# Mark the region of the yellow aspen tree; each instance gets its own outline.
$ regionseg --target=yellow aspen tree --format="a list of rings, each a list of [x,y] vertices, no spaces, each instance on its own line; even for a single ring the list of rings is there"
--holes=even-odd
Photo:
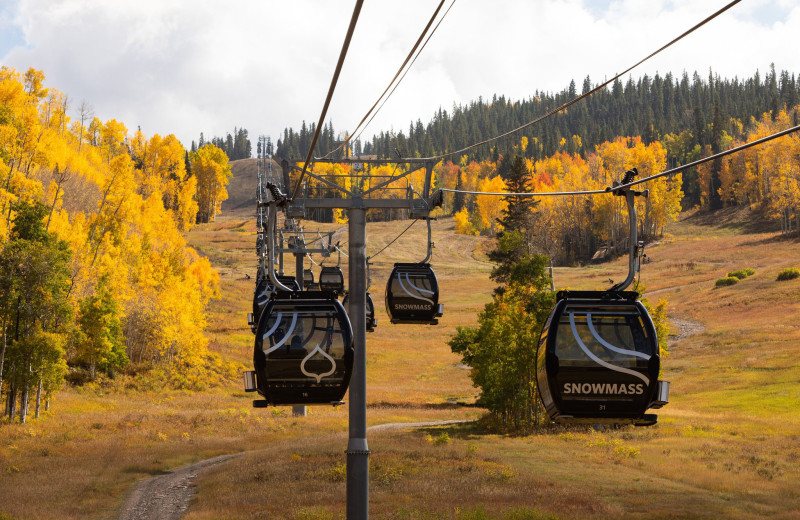
[[[171,377],[173,386],[195,387],[214,383],[231,375],[231,364],[208,351],[203,333],[205,305],[218,292],[218,276],[209,263],[187,246],[181,231],[189,228],[196,218],[198,182],[203,175],[186,177],[183,148],[174,136],[148,138],[138,131],[129,142],[124,124],[112,119],[105,123],[91,117],[89,109],[81,111],[81,120],[70,126],[65,95],[43,86],[44,74],[31,68],[24,76],[7,67],[0,67],[0,95],[4,116],[0,118],[0,209],[0,243],[7,238],[9,220],[15,217],[10,205],[20,199],[45,201],[47,230],[68,242],[73,252],[70,268],[69,302],[77,309],[77,302],[90,295],[102,277],[126,315],[126,351],[134,363],[153,363]],[[214,210],[225,197],[224,186],[231,173],[225,155],[208,149],[204,158],[215,165],[209,168]],[[181,380],[182,373],[192,373],[193,380]]]
[[[101,139],[100,148],[102,150],[105,162],[109,164],[113,158],[121,154],[127,155],[127,148],[125,144],[125,140],[127,135],[127,130],[124,124],[112,119],[103,124],[99,127],[100,139]]]
[[[197,188],[196,197],[198,205],[197,222],[211,222],[220,211],[220,204],[227,199],[227,192],[226,187],[232,174],[231,167],[228,163],[228,158],[222,150],[212,144],[206,144],[194,153],[191,160],[192,174],[197,177]]]
[[[193,227],[196,221],[199,207],[196,197],[197,189],[197,177],[192,175],[187,178],[181,185],[177,193],[177,201],[175,211],[175,219],[179,229],[182,231],[188,231]]]
[[[470,220],[470,215],[466,207],[465,207],[454,214],[455,230],[456,234],[473,235],[478,234],[478,231],[475,229]]]
[[[502,197],[490,195],[478,195],[476,198],[476,206],[479,213],[482,230],[487,230],[492,237],[503,227],[496,220],[501,217],[503,211],[507,208],[508,204]],[[498,175],[490,179],[484,179],[479,182],[479,191],[489,193],[497,193],[506,191],[506,185],[501,177]]]

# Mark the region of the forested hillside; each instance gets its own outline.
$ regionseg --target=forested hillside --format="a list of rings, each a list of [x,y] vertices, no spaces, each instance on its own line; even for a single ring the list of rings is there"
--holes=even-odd
[[[225,197],[230,170],[225,152],[210,144],[188,154],[174,135],[145,137],[140,131],[131,134],[122,122],[89,118],[82,110],[79,119],[70,119],[68,96],[44,85],[44,73],[30,68],[24,75],[4,66],[0,71],[0,319],[0,395],[5,397],[5,414],[25,420],[30,404],[35,401],[35,412],[69,377],[77,384],[115,376],[125,369],[135,384],[200,388],[217,382],[231,368],[206,349],[207,340],[203,334],[206,302],[217,294],[218,276],[208,261],[186,245],[183,233],[197,222],[212,221]]]
[[[476,192],[557,192],[605,189],[626,170],[635,167],[643,178],[799,124],[800,85],[793,74],[771,70],[763,80],[758,73],[746,80],[724,80],[711,74],[705,81],[696,72],[691,80],[684,73],[679,81],[670,75],[619,82],[539,124],[495,142],[447,158],[435,167],[435,187]],[[800,138],[794,135],[688,170],[681,174],[642,186],[651,190],[648,199],[639,199],[640,234],[647,241],[658,237],[683,208],[717,209],[734,205],[748,205],[776,223],[787,237],[800,230]],[[501,97],[489,103],[479,100],[468,107],[455,107],[450,115],[441,109],[426,127],[418,120],[406,133],[382,133],[363,146],[356,140],[352,155],[373,153],[386,158],[401,156],[431,156],[455,150],[515,128],[576,97],[575,84],[557,95],[539,93],[528,101],[512,103]],[[544,198],[538,201],[531,214],[530,228],[537,231],[527,239],[533,248],[560,263],[589,260],[599,249],[611,253],[623,250],[628,239],[625,211],[619,198],[603,196],[590,198]],[[503,229],[498,221],[507,202],[495,196],[456,193],[445,198],[442,213],[455,216],[457,233],[494,235]],[[278,144],[277,156],[298,157],[298,150],[309,145],[314,128],[303,125],[299,134],[287,129]],[[349,166],[317,165],[314,171],[344,185],[352,182]],[[331,123],[322,130],[318,154],[334,149],[334,130]],[[391,167],[371,168],[371,175],[388,176],[395,170]],[[373,211],[369,218],[380,219],[397,217],[389,212]],[[309,180],[308,186],[333,196],[333,192]],[[422,187],[416,173],[408,178],[412,186]],[[400,190],[386,190],[381,196],[401,196]],[[583,92],[592,89],[591,80],[585,78]],[[520,171],[512,171],[517,158]]]
[[[522,136],[527,137],[531,147],[526,153],[537,159],[562,150],[572,153],[591,152],[596,145],[619,136],[640,136],[648,144],[667,134],[690,130],[693,135],[693,144],[711,145],[712,137],[708,127],[713,121],[715,110],[726,128],[731,117],[745,122],[766,112],[776,113],[783,106],[794,107],[800,100],[800,85],[794,73],[786,71],[776,72],[773,67],[764,77],[758,72],[746,79],[724,79],[710,72],[706,78],[696,71],[691,76],[685,72],[678,77],[670,73],[614,82],[611,87],[598,92],[563,113],[523,131],[512,139],[516,142]],[[426,157],[454,151],[517,127],[536,118],[593,88],[595,84],[587,76],[579,92],[574,81],[560,93],[536,92],[527,100],[512,100],[496,95],[490,100],[478,99],[467,106],[455,105],[450,112],[441,108],[426,125],[420,119],[410,124],[407,132],[380,132],[371,139],[367,138],[354,143],[354,153],[395,158],[395,148],[405,157]],[[297,158],[307,150],[315,129],[314,123],[307,127],[304,121],[299,130],[288,128],[277,142],[276,157]],[[331,122],[323,129],[316,151],[317,155],[326,153],[335,148],[336,133]],[[491,151],[488,146],[470,152],[470,159],[485,159]],[[496,153],[501,153],[513,143],[501,143]],[[571,139],[575,134],[581,138],[579,144]]]
[[[597,146],[620,137],[640,137],[645,145],[659,141],[667,148],[667,164],[673,166],[699,157],[705,147],[717,148],[724,133],[737,140],[753,118],[760,119],[765,111],[775,120],[781,109],[794,107],[800,100],[800,83],[794,73],[770,69],[764,76],[757,71],[751,78],[721,78],[710,71],[705,77],[699,73],[675,75],[671,73],[618,81],[561,113],[499,142],[469,150],[468,161],[496,160],[502,156],[507,156],[524,136],[527,140],[526,148],[517,152],[535,161],[563,152],[587,158]],[[426,157],[454,151],[495,136],[531,121],[594,87],[591,78],[586,77],[579,89],[574,81],[560,93],[535,92],[528,100],[516,101],[495,95],[492,100],[479,99],[466,106],[453,106],[450,112],[441,108],[427,124],[419,120],[410,124],[407,132],[380,132],[371,139],[362,137],[353,144],[353,153],[386,157]],[[315,130],[315,125],[308,126],[303,122],[298,132],[288,127],[277,142],[276,157],[294,159],[304,156]],[[701,191],[698,186],[696,172],[690,172],[684,179],[685,206],[701,204]],[[315,155],[322,155],[334,149],[338,135],[331,123],[323,127]],[[718,207],[720,203],[713,194],[711,202]]]
[[[223,151],[231,161],[250,158],[252,154],[252,146],[248,136],[248,131],[243,128],[234,128],[233,136],[228,132],[225,138],[215,136],[211,139],[207,140],[201,131],[197,144],[194,140],[191,143],[191,151],[195,152],[207,144],[212,144]]]

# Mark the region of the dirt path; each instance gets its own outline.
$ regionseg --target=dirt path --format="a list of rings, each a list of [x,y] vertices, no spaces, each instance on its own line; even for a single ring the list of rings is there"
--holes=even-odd
[[[672,317],[669,320],[672,330],[669,336],[670,342],[679,342],[693,335],[701,333],[705,331],[705,327],[702,323],[688,319]],[[702,281],[684,285],[669,287],[653,291],[648,291],[644,296],[650,297],[657,294],[684,288],[702,283],[706,283],[706,281]]]
[[[119,520],[179,520],[187,510],[196,492],[196,485],[195,480],[203,470],[223,463],[242,454],[242,453],[219,456],[196,463],[141,482],[136,487],[122,508]],[[442,421],[413,422],[409,423],[389,423],[372,426],[367,429],[371,432],[393,430],[407,428],[439,426],[471,422],[470,420],[446,420]]]
[[[177,520],[181,518],[187,509],[195,493],[195,479],[201,471],[222,463],[242,454],[230,454],[207,459],[196,463],[141,482],[135,489],[124,505],[119,520]]]
[[[384,431],[389,430],[395,430],[405,428],[417,428],[426,427],[441,426],[473,422],[472,420],[444,420],[442,421],[430,421],[422,422],[400,423],[389,423],[371,426],[367,428],[368,432]]]
[[[705,329],[705,327],[702,323],[686,319],[678,318],[670,318],[670,322],[675,333],[670,335],[670,342],[678,342],[696,334],[702,333]]]

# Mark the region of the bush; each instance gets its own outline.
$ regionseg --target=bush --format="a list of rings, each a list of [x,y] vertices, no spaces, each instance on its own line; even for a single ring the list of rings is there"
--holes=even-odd
[[[491,302],[485,305],[484,310],[479,316],[478,327],[457,327],[457,332],[448,342],[452,351],[460,356],[463,363],[473,368],[470,373],[473,384],[481,390],[479,401],[497,419],[504,428],[521,431],[538,425],[543,416],[536,390],[536,349],[530,347],[538,343],[542,326],[555,303],[555,294],[549,290],[550,280],[546,267],[549,262],[546,257],[537,256],[531,257],[525,256],[504,272],[510,283],[495,294]]]
[[[738,283],[739,279],[739,278],[731,276],[727,276],[716,280],[715,287],[729,286]]]
[[[437,446],[442,445],[449,443],[450,439],[449,435],[446,431],[440,434],[440,435],[433,439],[433,444]]]
[[[729,272],[726,277],[734,277],[741,280],[746,278],[755,274],[755,270],[751,268],[747,268]]]
[[[794,279],[800,277],[800,269],[796,268],[785,268],[779,272],[777,277],[777,281],[782,281]]]

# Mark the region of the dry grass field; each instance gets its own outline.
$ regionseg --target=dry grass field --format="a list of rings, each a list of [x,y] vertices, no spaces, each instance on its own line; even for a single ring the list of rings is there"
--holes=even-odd
[[[370,513],[376,519],[695,518],[800,518],[800,362],[800,280],[775,282],[781,268],[800,265],[797,241],[779,240],[775,233],[752,231],[744,214],[717,218],[693,215],[669,228],[669,236],[649,247],[641,278],[651,299],[667,298],[669,316],[678,322],[695,324],[693,336],[674,331],[663,376],[672,382],[671,403],[660,411],[658,426],[609,430],[551,428],[523,438],[488,434],[472,423],[429,428],[375,430],[368,433],[371,456]],[[344,519],[347,408],[310,407],[307,418],[292,417],[290,408],[254,409],[238,381],[204,393],[153,390],[145,393],[126,390],[124,377],[106,386],[63,390],[43,417],[24,425],[0,423],[0,519],[115,519],[128,493],[139,480],[218,454],[243,452],[242,456],[205,472],[198,481],[198,494],[185,519]],[[479,418],[483,411],[472,406],[477,392],[446,343],[458,325],[472,325],[492,290],[483,238],[454,236],[452,219],[434,222],[434,264],[441,286],[445,313],[438,326],[390,325],[383,309],[384,283],[393,262],[424,258],[425,228],[419,223],[376,259],[372,272],[372,290],[379,326],[368,338],[368,424]],[[210,347],[246,367],[252,355],[252,336],[246,322],[255,271],[254,225],[245,206],[191,232],[189,239],[221,271],[222,295],[210,310]],[[554,270],[557,288],[602,288],[625,274],[626,262],[622,259],[608,264]],[[405,228],[407,222],[368,224],[368,255],[374,254]],[[733,286],[715,288],[714,281],[732,270],[750,267],[757,273]],[[342,226],[320,225],[321,230],[336,230]]]

